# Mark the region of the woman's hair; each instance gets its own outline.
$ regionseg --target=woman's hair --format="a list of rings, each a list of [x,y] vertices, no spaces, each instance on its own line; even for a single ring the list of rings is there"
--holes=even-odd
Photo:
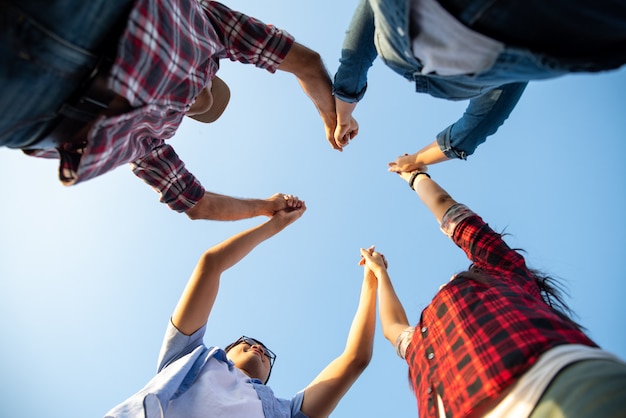
[[[586,329],[572,318],[576,315],[566,302],[563,296],[569,296],[566,288],[560,280],[540,270],[529,268],[532,278],[538,287],[543,300],[552,310],[556,314],[562,319],[570,322],[581,331],[586,331]],[[484,283],[488,281],[491,276],[483,272],[472,263],[467,271],[459,273],[458,275]],[[513,249],[519,252],[524,250],[517,249]]]

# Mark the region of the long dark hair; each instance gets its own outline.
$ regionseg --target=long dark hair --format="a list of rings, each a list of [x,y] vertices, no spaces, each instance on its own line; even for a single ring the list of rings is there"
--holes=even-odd
[[[539,288],[542,299],[552,310],[556,314],[562,319],[570,322],[581,331],[586,331],[586,328],[572,318],[577,316],[573,310],[569,307],[564,298],[569,295],[567,290],[561,279],[558,279],[540,270],[536,269],[528,268],[532,278]],[[466,271],[456,274],[458,275],[481,282],[486,284],[491,276],[481,270],[472,263]],[[521,249],[514,249],[514,251],[521,252],[525,251]]]

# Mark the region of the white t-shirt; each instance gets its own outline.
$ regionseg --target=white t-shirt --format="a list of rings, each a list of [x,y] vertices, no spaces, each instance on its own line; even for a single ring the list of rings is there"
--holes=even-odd
[[[425,75],[432,73],[445,76],[465,74],[474,74],[491,68],[504,47],[502,43],[485,36],[466,27],[451,15],[436,0],[410,0],[410,25],[415,29],[410,32],[418,34],[412,41],[413,53],[423,66],[421,73]]]

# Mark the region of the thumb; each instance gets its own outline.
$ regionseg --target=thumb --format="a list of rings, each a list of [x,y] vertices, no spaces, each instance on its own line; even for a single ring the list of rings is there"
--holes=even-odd
[[[360,248],[360,250],[361,258],[359,262],[359,266],[361,266],[365,265],[370,255],[369,251],[366,250],[362,248]]]

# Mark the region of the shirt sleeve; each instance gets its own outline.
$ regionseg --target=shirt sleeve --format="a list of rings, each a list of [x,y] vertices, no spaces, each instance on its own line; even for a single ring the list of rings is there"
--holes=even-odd
[[[408,347],[412,340],[415,331],[415,327],[410,326],[400,333],[397,338],[395,343],[396,353],[400,358],[405,359],[406,357],[406,351]]]
[[[367,73],[378,55],[374,41],[375,26],[373,12],[368,0],[361,0],[356,9],[342,45],[340,64],[334,77],[333,94],[342,101],[352,103],[359,101],[364,97],[367,87]]]
[[[485,141],[487,137],[495,133],[508,117],[519,100],[527,84],[527,82],[507,84],[489,91],[478,97],[471,99],[462,117],[437,135],[437,141],[443,153],[449,158],[465,159],[474,152],[477,147]]]
[[[203,344],[203,339],[206,329],[206,325],[202,327],[191,335],[186,335],[180,332],[173,324],[170,319],[168,324],[160,351],[158,360],[157,373],[176,360],[192,352],[194,349]]]
[[[257,67],[274,73],[293,45],[294,39],[289,33],[272,25],[265,24],[257,19],[231,9],[220,3],[211,1],[204,3],[206,13],[225,49],[225,54],[230,60],[248,64],[253,64]]]
[[[170,145],[164,144],[150,151],[147,155],[132,162],[131,166],[133,173],[153,188],[161,196],[160,201],[166,204],[174,211],[183,212],[195,206],[205,194],[205,190],[195,176],[189,172],[174,150]]]
[[[290,401],[291,413],[291,418],[308,418],[308,416],[301,412],[301,408],[303,401],[305,390],[303,389],[296,394]]]
[[[477,215],[465,205],[457,203],[448,209],[442,218],[441,228],[466,254],[470,261],[474,263],[476,267],[486,271],[507,272],[506,276],[515,275],[521,277],[529,277],[530,274],[526,266],[524,258],[516,251],[512,249],[503,241],[502,236],[494,231]]]

